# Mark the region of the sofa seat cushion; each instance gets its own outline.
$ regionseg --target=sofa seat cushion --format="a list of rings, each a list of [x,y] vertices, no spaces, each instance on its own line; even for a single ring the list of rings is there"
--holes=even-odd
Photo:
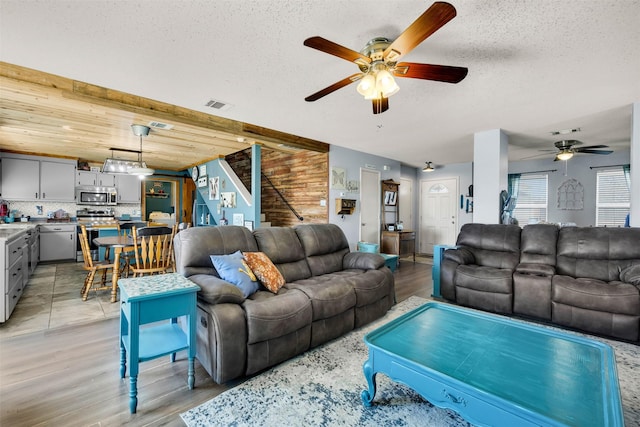
[[[364,272],[360,270],[345,270],[339,273],[343,277],[347,277],[355,292],[356,298],[356,307],[363,307],[387,297],[393,293],[392,286],[393,280],[393,276],[389,273],[388,269],[380,269],[376,270],[369,270]]]
[[[461,265],[456,269],[455,276],[455,286],[491,293],[500,293],[511,294],[513,287],[512,270],[508,269],[501,269],[492,267],[473,265]]]
[[[280,337],[309,326],[312,321],[312,308],[310,299],[302,292],[294,289],[290,290],[282,288],[277,295],[267,291],[258,291],[243,303],[245,312],[248,336],[247,345]]]
[[[567,276],[557,275],[552,278],[552,301],[567,305],[596,311],[637,316],[640,314],[640,291],[633,285],[616,281],[607,283],[600,280],[587,278],[574,278]]]
[[[302,280],[292,283],[287,283],[285,287],[303,292],[311,301],[313,309],[313,321],[329,318],[346,311],[355,306],[356,302],[356,295],[350,283],[348,277],[340,277],[342,275],[330,274],[319,276],[314,276],[308,279]]]

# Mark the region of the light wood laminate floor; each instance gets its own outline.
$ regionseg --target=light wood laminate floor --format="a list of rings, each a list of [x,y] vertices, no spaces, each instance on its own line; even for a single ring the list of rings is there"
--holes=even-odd
[[[83,274],[78,275],[75,265],[69,263],[43,266],[39,266],[34,277],[42,283],[48,283],[47,278],[54,278],[53,282],[47,285],[49,296],[30,281],[25,296],[34,293],[34,298],[21,300],[9,323],[0,325],[0,426],[117,426],[125,424],[135,426],[183,426],[179,414],[212,398],[236,384],[216,385],[196,359],[196,381],[194,390],[187,390],[187,360],[184,352],[179,353],[175,363],[170,363],[168,356],[141,364],[138,380],[138,413],[130,414],[128,408],[129,378],[119,378],[118,305],[108,303],[109,294],[90,294],[89,302],[81,302],[80,291]],[[412,295],[428,298],[432,292],[431,265],[402,261],[395,275],[397,301],[402,301]],[[56,287],[66,290],[58,296],[52,290]],[[20,320],[31,323],[26,327],[20,328]]]

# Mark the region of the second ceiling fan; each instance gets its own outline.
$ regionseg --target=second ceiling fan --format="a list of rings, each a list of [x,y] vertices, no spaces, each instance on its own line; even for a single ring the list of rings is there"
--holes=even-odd
[[[315,101],[353,82],[360,81],[357,90],[366,99],[372,101],[374,114],[381,113],[389,109],[388,98],[400,89],[392,77],[413,78],[451,83],[458,83],[466,77],[468,68],[462,67],[404,62],[397,62],[400,58],[408,53],[428,37],[456,16],[456,10],[451,4],[444,2],[437,2],[432,5],[397,38],[393,41],[383,37],[373,38],[359,53],[318,36],[305,39],[304,45],[355,63],[361,71],[333,84],[305,98],[309,102]]]

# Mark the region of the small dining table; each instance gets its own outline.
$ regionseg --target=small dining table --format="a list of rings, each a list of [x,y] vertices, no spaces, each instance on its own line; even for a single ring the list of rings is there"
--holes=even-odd
[[[106,236],[93,239],[93,243],[97,246],[106,248],[105,255],[105,259],[109,259],[110,255],[110,249],[114,247],[114,255],[113,266],[112,281],[111,302],[114,303],[117,301],[117,294],[119,273],[120,255],[123,251],[131,251],[135,250],[134,243],[131,236]]]

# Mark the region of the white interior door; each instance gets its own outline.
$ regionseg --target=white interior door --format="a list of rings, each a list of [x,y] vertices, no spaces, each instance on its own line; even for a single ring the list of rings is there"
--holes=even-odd
[[[409,179],[400,178],[399,195],[399,212],[400,214],[399,219],[403,224],[405,230],[415,230],[413,211],[414,210],[413,203],[413,189],[412,187],[413,181]]]
[[[379,244],[380,234],[380,206],[381,208],[380,195],[381,190],[380,183],[380,172],[362,168],[360,170],[360,229],[359,240],[371,243],[375,243]]]
[[[419,231],[420,243],[420,253],[433,254],[433,246],[447,244],[451,245],[455,244],[457,232],[457,224],[458,182],[458,178],[450,178],[446,179],[421,181],[420,196],[420,227]]]

